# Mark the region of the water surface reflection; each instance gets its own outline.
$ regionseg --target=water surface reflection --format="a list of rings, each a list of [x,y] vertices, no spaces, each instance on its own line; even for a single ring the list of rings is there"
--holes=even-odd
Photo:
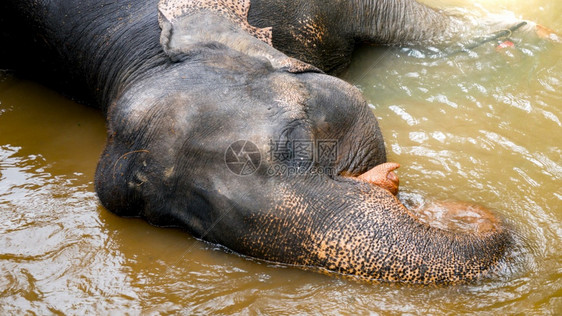
[[[509,220],[525,241],[531,256],[528,268],[509,278],[469,286],[423,287],[360,284],[318,274],[241,258],[214,246],[197,241],[184,232],[152,227],[140,220],[119,218],[101,208],[93,191],[93,173],[105,139],[103,118],[99,112],[73,103],[35,84],[0,75],[0,308],[1,314],[30,313],[106,314],[111,311],[132,313],[236,313],[255,314],[336,313],[482,313],[486,314],[525,313],[556,314],[562,312],[562,152],[560,146],[562,142],[562,46],[526,34],[514,35],[516,47],[508,52],[498,52],[494,45],[481,46],[472,54],[461,54],[445,59],[426,58],[411,49],[362,49],[344,78],[362,88],[382,126],[390,159],[401,163],[401,199],[432,198],[473,201],[490,207]],[[561,3],[553,1],[481,1],[473,2],[475,12],[504,9],[562,32]],[[447,0],[447,4],[468,5],[465,1]]]

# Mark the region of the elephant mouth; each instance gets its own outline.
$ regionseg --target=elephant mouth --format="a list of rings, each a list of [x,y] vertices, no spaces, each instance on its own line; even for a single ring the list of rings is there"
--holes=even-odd
[[[389,162],[378,165],[357,177],[359,179],[380,187],[387,190],[394,195],[397,195],[399,186],[399,179],[394,171],[400,167],[400,164],[392,162]]]
[[[419,199],[416,201],[401,201],[406,207],[410,216],[423,223],[435,228],[456,233],[467,233],[483,237],[492,234],[500,232],[502,228],[500,221],[489,209],[477,204],[459,201],[439,201],[435,200],[425,201]],[[399,179],[394,171],[400,167],[399,163],[389,162],[378,165],[364,173],[352,178],[354,178],[359,181],[364,181],[376,186],[380,187],[388,191],[400,200],[398,195]]]

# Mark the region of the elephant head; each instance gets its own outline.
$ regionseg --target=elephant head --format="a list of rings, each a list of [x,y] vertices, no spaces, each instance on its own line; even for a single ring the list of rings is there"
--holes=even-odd
[[[497,270],[512,242],[509,233],[497,219],[490,217],[491,225],[480,225],[477,230],[460,232],[434,227],[420,221],[386,188],[377,184],[390,180],[391,184],[396,182],[390,171],[397,166],[375,168],[386,162],[384,143],[376,119],[358,90],[344,81],[321,73],[313,67],[291,59],[254,37],[237,31],[235,25],[212,13],[201,11],[189,15],[174,23],[164,20],[162,42],[165,50],[175,62],[128,85],[108,109],[108,142],[97,169],[95,183],[99,198],[107,209],[121,215],[142,217],[156,225],[181,227],[201,239],[222,245],[240,254],[266,260],[355,276],[361,279],[418,283],[444,283],[476,280]],[[209,38],[206,29],[220,28],[220,37]],[[191,28],[186,34],[178,26]]]

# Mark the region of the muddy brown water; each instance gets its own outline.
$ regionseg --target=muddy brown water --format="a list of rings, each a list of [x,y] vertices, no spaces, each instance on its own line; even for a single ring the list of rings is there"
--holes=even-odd
[[[106,314],[110,313],[149,314],[185,313],[304,314],[443,314],[471,313],[486,314],[562,314],[562,45],[524,34],[513,34],[515,48],[498,52],[492,43],[476,48],[473,52],[440,59],[429,58],[414,50],[379,48],[361,49],[344,78],[361,88],[379,120],[385,137],[390,160],[400,162],[401,199],[412,200],[428,197],[476,202],[494,210],[512,225],[524,241],[526,265],[508,277],[465,286],[425,287],[379,284],[365,284],[243,258],[197,240],[180,231],[153,227],[140,220],[119,218],[104,210],[96,199],[92,182],[96,163],[105,141],[104,120],[100,112],[74,103],[37,84],[0,73],[0,314]],[[461,6],[474,15],[500,13],[535,21],[562,33],[562,3],[558,1],[484,1],[430,1],[438,6]]]

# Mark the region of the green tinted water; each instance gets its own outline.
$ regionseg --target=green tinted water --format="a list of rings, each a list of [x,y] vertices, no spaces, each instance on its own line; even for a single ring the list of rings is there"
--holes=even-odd
[[[72,314],[120,312],[138,313],[262,313],[269,314],[326,313],[366,314],[370,313],[453,314],[467,312],[490,314],[562,314],[562,45],[522,33],[513,35],[514,49],[497,52],[493,43],[477,48],[474,52],[441,59],[425,58],[414,50],[378,48],[360,50],[344,78],[361,88],[378,117],[385,137],[390,160],[400,162],[401,197],[405,199],[424,197],[473,201],[493,209],[508,220],[524,239],[530,258],[526,268],[507,279],[468,286],[434,287],[359,284],[300,270],[243,259],[196,240],[182,232],[151,227],[142,221],[116,217],[99,206],[92,185],[94,169],[105,140],[104,122],[101,113],[74,103],[36,84],[0,75],[0,310],[2,314],[24,312],[47,314],[61,312]],[[478,1],[468,4],[460,0],[430,1],[437,5],[459,5],[476,14],[502,11],[540,23],[562,33],[562,3],[555,1]]]

